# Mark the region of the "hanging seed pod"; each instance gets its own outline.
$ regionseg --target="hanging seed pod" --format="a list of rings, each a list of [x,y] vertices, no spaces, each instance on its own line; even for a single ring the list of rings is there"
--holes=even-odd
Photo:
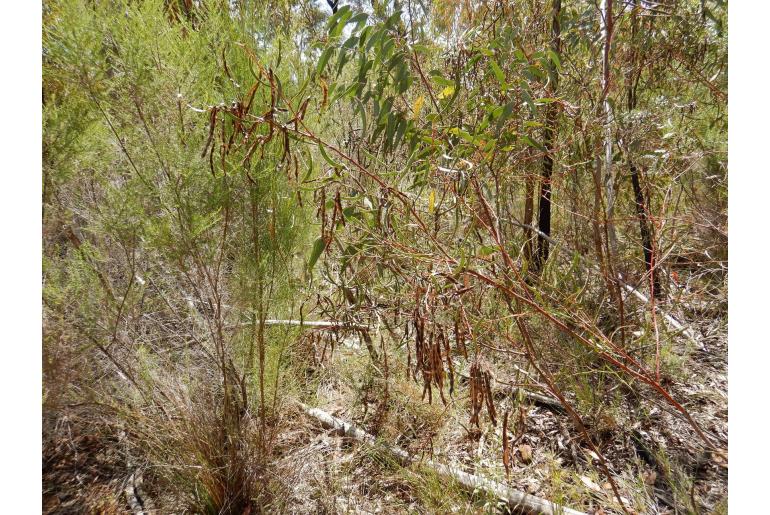
[[[407,350],[407,362],[406,375],[407,379],[409,378],[412,370],[411,355],[411,349],[409,345],[409,329],[410,325],[408,321],[403,325],[405,326],[404,330],[406,346]]]
[[[469,383],[470,391],[471,414],[469,423],[476,426],[478,428],[480,427],[479,420],[479,415],[482,405],[482,400],[480,386],[481,388],[480,373],[478,363],[472,363],[470,370],[470,379]]]
[[[415,362],[413,372],[413,377],[416,382],[418,370],[423,370],[425,361],[424,354],[424,327],[425,321],[419,307],[419,290],[416,295],[418,302],[415,308],[413,319],[415,343]]]
[[[319,208],[316,215],[320,218],[321,224],[321,239],[326,242],[326,188],[322,187],[320,190],[320,201]]]
[[[443,404],[447,404],[443,391],[443,383],[444,375],[443,360],[441,352],[441,343],[434,332],[431,332],[430,339],[431,357],[430,368],[428,377],[433,381],[439,391],[440,396]]]
[[[470,423],[475,425],[480,429],[480,423],[479,416],[485,405],[488,413],[493,425],[496,425],[496,411],[494,405],[491,387],[492,378],[490,372],[484,368],[478,360],[471,365],[470,372],[471,412]]]
[[[336,191],[334,202],[334,216],[336,220],[338,217],[341,222],[343,227],[346,225],[341,200],[341,195],[339,190]]]
[[[431,354],[430,341],[426,341],[423,333],[424,329],[424,319],[419,319],[421,320],[420,324],[421,328],[419,332],[421,333],[418,357],[417,357],[423,381],[423,388],[422,399],[424,400],[427,393],[429,403],[432,403],[432,393],[430,372],[431,368]]]
[[[503,455],[502,459],[506,473],[506,477],[510,477],[510,465],[511,459],[510,446],[508,436],[508,428],[509,412],[507,409],[504,414],[502,430],[502,441]]]
[[[210,115],[209,131],[208,136],[201,154],[201,158],[205,157],[206,154],[210,146],[214,136],[214,132],[216,123],[218,109],[216,106],[211,108]]]
[[[468,359],[468,355],[466,346],[465,341],[466,335],[465,326],[465,322],[463,319],[461,314],[459,314],[455,317],[454,324],[454,331],[456,346],[466,360]]]
[[[439,337],[440,341],[443,346],[449,373],[450,389],[450,397],[454,392],[454,370],[450,347],[448,339],[445,335],[443,328],[439,327]]]
[[[487,410],[493,425],[496,426],[497,422],[496,417],[496,411],[494,405],[494,400],[492,390],[492,380],[491,375],[488,371],[484,371],[483,375],[484,381],[484,391]]]

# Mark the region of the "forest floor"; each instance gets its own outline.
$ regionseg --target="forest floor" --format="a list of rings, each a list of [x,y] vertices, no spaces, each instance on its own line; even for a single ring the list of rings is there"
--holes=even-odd
[[[417,456],[423,456],[499,482],[515,489],[589,513],[623,513],[608,481],[601,472],[597,455],[582,443],[582,437],[563,411],[525,397],[523,403],[512,388],[504,385],[502,379],[516,374],[504,363],[493,363],[499,416],[508,409],[516,419],[513,465],[507,476],[503,467],[500,419],[494,427],[487,418],[478,430],[469,425],[469,403],[465,387],[457,390],[444,406],[435,394],[432,404],[421,399],[422,386],[405,377],[405,363],[389,362],[390,384],[388,391],[372,377],[366,348],[349,345],[337,345],[332,356],[327,348],[325,361],[308,371],[316,385],[314,405]],[[284,447],[292,450],[282,459],[286,470],[291,470],[294,478],[288,495],[289,511],[299,513],[351,513],[440,512],[473,513],[500,510],[497,501],[479,492],[469,495],[446,478],[439,477],[425,469],[402,468],[380,450],[336,435],[296,410],[297,425],[284,434]],[[650,398],[653,406],[643,413],[638,392],[628,388],[620,406],[598,418],[599,449],[607,461],[628,510],[633,513],[727,513],[727,454],[705,450],[690,426],[667,405]],[[666,388],[685,406],[702,428],[727,449],[727,344],[725,320],[702,317],[700,324],[691,322],[706,349],[685,346],[668,357],[677,371],[663,377]]]
[[[483,491],[469,492],[453,481],[419,465],[403,467],[384,450],[335,434],[299,409],[296,400],[317,407],[374,435],[383,443],[403,449],[418,458],[428,458],[564,506],[596,515],[623,512],[596,454],[584,442],[581,434],[563,411],[520,392],[548,393],[515,388],[507,381],[524,379],[513,359],[486,363],[492,375],[498,421],[494,425],[485,411],[477,428],[470,423],[467,373],[458,360],[454,395],[445,388],[446,405],[434,389],[432,403],[423,398],[422,385],[406,374],[406,355],[401,348],[387,354],[387,370],[375,369],[365,346],[352,336],[338,339],[333,349],[327,339],[299,338],[291,345],[293,385],[282,398],[282,422],[273,470],[281,485],[273,511],[295,513],[485,513],[505,511],[499,500]],[[726,314],[690,312],[687,319],[706,348],[699,349],[681,337],[668,349],[662,369],[662,383],[724,451],[707,451],[689,424],[666,404],[637,387],[620,388],[613,407],[587,419],[628,512],[642,514],[727,513],[727,347]],[[126,474],[119,441],[94,434],[78,423],[78,406],[72,406],[72,418],[59,419],[56,434],[74,434],[72,439],[59,440],[44,453],[44,484],[56,486],[43,494],[44,513],[74,513],[82,510],[105,513],[124,513]],[[507,475],[503,462],[501,420],[509,412],[508,434],[513,438],[511,467]],[[156,506],[167,506],[162,486],[152,484],[151,471],[143,489]],[[575,394],[566,394],[571,402],[579,403]]]

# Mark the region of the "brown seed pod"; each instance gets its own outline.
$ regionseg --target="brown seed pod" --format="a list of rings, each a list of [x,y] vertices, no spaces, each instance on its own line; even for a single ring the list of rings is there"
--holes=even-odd
[[[507,409],[504,414],[502,430],[502,439],[503,455],[502,459],[506,473],[506,477],[510,477],[510,464],[511,458],[510,451],[510,447],[508,439],[507,431],[508,427],[509,411]]]
[[[492,378],[490,372],[477,360],[471,365],[470,372],[470,388],[471,412],[470,423],[475,425],[480,429],[480,423],[479,416],[485,405],[488,413],[493,425],[496,425],[496,414],[491,387]]]

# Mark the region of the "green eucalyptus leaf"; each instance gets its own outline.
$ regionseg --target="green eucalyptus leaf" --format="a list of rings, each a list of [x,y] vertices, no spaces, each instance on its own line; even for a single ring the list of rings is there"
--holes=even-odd
[[[505,80],[505,76],[502,70],[499,65],[495,60],[491,59],[489,63],[492,71],[499,83],[505,87],[506,85]]]
[[[329,60],[335,51],[335,47],[327,47],[323,52],[320,58],[316,70],[316,74],[321,75]]]
[[[321,154],[325,161],[331,166],[336,169],[340,169],[344,166],[333,160],[328,154],[325,150],[323,144],[320,144],[318,147]]]
[[[315,240],[312,248],[311,253],[308,259],[308,267],[311,271],[317,262],[320,256],[324,250],[326,246],[325,242],[321,237]]]

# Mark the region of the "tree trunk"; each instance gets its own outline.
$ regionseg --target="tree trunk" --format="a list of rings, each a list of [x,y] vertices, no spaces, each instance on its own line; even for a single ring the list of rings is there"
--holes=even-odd
[[[549,241],[543,235],[551,236],[551,180],[554,163],[553,159],[554,143],[556,138],[557,126],[558,103],[551,103],[547,105],[544,141],[545,153],[543,161],[538,212],[538,227],[542,235],[538,234],[537,252],[533,264],[533,268],[537,273],[547,261],[549,253]],[[561,0],[554,0],[552,10],[552,30],[551,49],[558,57],[561,49],[561,34],[559,18],[561,7]],[[559,74],[556,64],[552,62],[549,68],[550,73],[549,96],[554,97],[557,91]]]
[[[630,168],[632,185],[635,197],[636,210],[639,221],[644,258],[652,296],[659,300],[662,296],[662,292],[658,270],[656,267],[655,258],[653,247],[653,238],[651,226],[648,220],[646,208],[646,204],[643,191],[640,184],[639,172],[636,166],[631,164]]]
[[[602,29],[604,40],[602,86],[602,101],[604,113],[605,132],[604,136],[605,160],[605,173],[604,180],[606,203],[607,230],[610,253],[609,259],[614,263],[617,256],[617,239],[614,222],[615,186],[615,179],[612,164],[612,150],[613,146],[612,135],[612,126],[614,119],[612,108],[608,100],[610,84],[610,51],[613,32],[613,0],[602,0],[601,12],[602,20]]]
[[[648,204],[641,186],[640,171],[632,161],[629,154],[631,181],[635,199],[635,206],[640,228],[640,233],[647,276],[650,287],[651,297],[658,299],[662,298],[663,293],[660,282],[659,272],[656,266],[653,243],[654,239],[653,228],[648,216]],[[629,112],[633,111],[637,104],[636,87],[641,73],[635,45],[631,55],[631,72],[627,84],[627,108]],[[638,1],[635,0],[632,15],[632,33],[631,41],[634,46],[637,40],[638,24],[637,13]]]

